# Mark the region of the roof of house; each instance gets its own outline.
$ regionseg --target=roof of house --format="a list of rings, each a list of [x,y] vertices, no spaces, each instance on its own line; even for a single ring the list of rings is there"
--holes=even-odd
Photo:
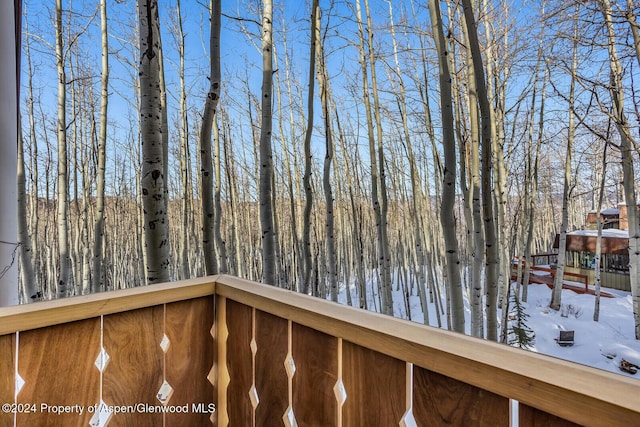
[[[629,237],[628,230],[610,229],[602,230],[601,253],[605,254],[628,255],[629,241]],[[577,230],[567,233],[566,251],[571,251],[596,253],[597,230]],[[556,235],[553,247],[559,249],[559,235]]]

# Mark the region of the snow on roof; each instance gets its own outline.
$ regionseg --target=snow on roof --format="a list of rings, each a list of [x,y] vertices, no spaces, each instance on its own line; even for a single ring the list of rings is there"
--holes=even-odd
[[[601,209],[601,214],[604,215],[619,215],[620,210],[617,208],[606,208],[602,210]],[[587,211],[589,214],[593,214],[597,213],[597,210],[595,209]]]
[[[607,209],[603,209],[601,212],[602,215],[614,215],[618,214],[619,216],[619,209],[615,208],[609,208]]]
[[[628,230],[612,229],[603,229],[602,232],[602,236],[604,237],[629,238],[629,234]],[[597,237],[597,230],[587,229],[589,230],[577,230],[566,233],[569,235],[580,236],[586,236]]]

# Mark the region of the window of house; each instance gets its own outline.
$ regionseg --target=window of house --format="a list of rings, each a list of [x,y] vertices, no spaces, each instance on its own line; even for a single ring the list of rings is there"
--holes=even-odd
[[[623,255],[607,254],[606,257],[607,257],[606,261],[607,271],[620,274],[629,274],[629,255]]]

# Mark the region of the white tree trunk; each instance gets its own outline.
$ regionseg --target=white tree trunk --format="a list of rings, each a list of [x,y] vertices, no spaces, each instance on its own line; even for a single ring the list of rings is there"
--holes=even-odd
[[[221,178],[220,138],[217,117],[214,117],[213,126],[214,138],[213,136],[214,172],[215,183],[214,194],[214,209],[215,213],[214,218],[214,233],[216,245],[216,252],[219,258],[218,263],[218,269],[221,274],[228,274],[228,265],[226,243],[222,235],[222,223]]]
[[[313,196],[311,180],[312,167],[311,140],[313,131],[314,111],[314,102],[315,80],[314,78],[316,54],[315,53],[317,16],[319,12],[318,0],[313,0],[312,5],[310,41],[310,51],[308,75],[308,80],[309,86],[307,96],[307,120],[304,143],[304,167],[303,185],[305,193],[305,206],[303,216],[302,250],[303,260],[301,292],[305,294],[309,293],[311,286],[311,272],[313,266],[311,252],[311,239],[310,235],[311,219],[311,214],[313,203]]]
[[[107,11],[106,0],[101,0],[100,4],[101,22],[102,64],[101,89],[100,122],[99,139],[96,192],[96,210],[94,228],[93,260],[91,278],[91,292],[95,293],[103,289],[102,259],[104,227],[104,206],[105,184],[106,162],[106,149],[108,109],[108,91],[109,77],[107,15]]]
[[[272,98],[273,64],[272,46],[273,42],[272,0],[263,0],[262,35],[262,54],[263,66],[262,70],[261,109],[260,157],[259,189],[261,233],[262,239],[262,282],[271,285],[277,285],[276,276],[276,245],[274,219],[274,211],[272,201],[272,188],[273,164],[271,143],[272,131]]]
[[[631,136],[628,122],[624,109],[624,94],[622,88],[622,68],[617,54],[615,32],[613,25],[610,0],[600,0],[600,6],[606,26],[608,42],[609,58],[611,77],[610,92],[613,103],[613,113],[617,129],[620,135],[620,149],[622,157],[623,185],[628,217],[629,231],[629,274],[633,304],[636,339],[640,339],[640,218],[637,207],[637,199],[635,189],[636,178],[634,170],[634,142]]]
[[[413,251],[411,251],[413,257],[414,273],[417,277],[417,284],[419,296],[423,313],[423,323],[429,325],[429,314],[425,283],[426,283],[425,273],[426,262],[424,252],[425,250],[422,237],[423,233],[421,210],[420,207],[424,196],[421,188],[420,179],[413,148],[412,137],[409,127],[407,115],[408,110],[406,99],[406,93],[399,60],[398,51],[398,45],[395,34],[395,26],[393,16],[392,2],[387,0],[389,8],[395,67],[396,72],[399,84],[398,98],[402,120],[407,156],[407,162],[409,163],[411,183],[411,221],[413,228]]]
[[[559,310],[561,306],[562,289],[564,278],[566,251],[567,231],[569,216],[569,212],[572,166],[572,157],[573,143],[575,132],[575,124],[574,101],[576,75],[578,62],[578,18],[577,16],[579,5],[576,5],[576,14],[574,24],[574,38],[569,99],[569,112],[568,131],[565,160],[562,210],[562,214],[559,237],[559,244],[556,273],[550,306],[553,310]],[[598,219],[600,214],[598,210]]]
[[[27,223],[27,207],[26,175],[25,161],[23,149],[25,145],[22,135],[18,147],[18,201],[19,241],[21,245],[21,272],[22,288],[24,292],[22,302],[27,303],[39,299],[38,294],[37,271],[35,267],[38,253],[35,251],[38,237],[38,223],[37,216],[38,212],[37,201],[38,188],[36,179],[32,180],[31,196],[30,229]],[[37,177],[37,142],[35,126],[33,88],[33,70],[27,29],[27,34],[25,38],[25,49],[28,71],[28,113],[30,133],[29,141],[31,157],[32,176]],[[19,128],[20,135],[22,134]]]
[[[58,244],[59,270],[56,292],[58,298],[67,296],[71,278],[71,263],[68,230],[68,175],[66,129],[66,77],[64,61],[62,34],[62,0],[56,0],[56,19],[55,23],[56,33],[56,61],[58,76],[57,144],[58,163],[57,214]]]
[[[142,140],[142,170],[141,183],[144,214],[144,227],[147,282],[151,284],[165,282],[170,280],[169,269],[170,259],[168,232],[168,215],[165,209],[166,185],[164,171],[164,153],[163,144],[160,69],[158,2],[154,0],[138,0],[138,9],[140,28],[140,66],[139,70],[141,111],[140,116],[140,132]]]
[[[468,110],[471,142],[470,157],[471,186],[470,190],[472,214],[471,218],[473,239],[470,243],[472,247],[472,255],[473,261],[471,271],[470,295],[471,315],[471,335],[477,337],[484,337],[484,319],[482,301],[482,270],[485,256],[481,204],[480,148],[479,142],[481,129],[481,125],[478,107],[478,92],[473,57],[470,40],[469,27],[466,20],[462,20],[462,26],[466,44],[466,61],[468,93]],[[464,160],[460,159],[461,166]]]
[[[603,155],[602,158],[602,176],[599,191],[596,218],[597,230],[597,234],[595,258],[595,295],[593,320],[599,322],[601,291],[601,258],[602,236],[602,230],[601,213],[605,189],[606,177],[607,155],[607,151],[608,145],[606,140],[605,142]]]
[[[487,339],[497,341],[497,301],[498,279],[498,246],[493,209],[494,202],[492,186],[493,178],[492,174],[493,152],[492,139],[495,133],[492,121],[492,114],[487,89],[475,18],[471,0],[463,0],[464,14],[468,29],[469,41],[472,58],[482,124],[482,206],[484,225],[484,236],[486,263],[485,298],[487,325]]]
[[[316,74],[320,93],[323,116],[325,135],[325,156],[323,170],[323,187],[325,195],[326,212],[325,223],[325,233],[326,259],[327,271],[331,301],[338,302],[338,279],[335,236],[335,221],[334,212],[333,191],[331,181],[331,170],[334,153],[334,148],[333,135],[331,123],[331,95],[329,87],[328,76],[324,54],[324,47],[323,40],[320,35],[321,17],[318,9],[315,28],[316,34],[316,51],[318,70]],[[347,293],[350,289],[347,285]]]
[[[439,77],[441,106],[443,127],[444,167],[443,193],[440,218],[442,225],[445,244],[446,271],[451,310],[451,329],[461,333],[465,333],[464,306],[459,266],[459,254],[454,209],[456,190],[456,163],[454,126],[451,87],[451,78],[439,2],[435,0],[429,0],[430,20],[439,61]]]
[[[367,23],[368,47],[368,56],[371,69],[371,91],[374,103],[374,114],[376,127],[378,167],[379,174],[378,178],[379,186],[379,231],[378,229],[380,269],[381,284],[380,289],[382,300],[381,312],[393,316],[394,312],[392,293],[391,264],[391,257],[389,245],[388,228],[388,195],[386,179],[386,169],[384,151],[385,144],[381,113],[381,104],[379,100],[379,96],[376,66],[377,59],[373,39],[374,30],[368,0],[364,0]]]
[[[211,136],[212,126],[220,96],[220,83],[221,79],[220,64],[220,0],[213,0],[211,4],[211,24],[209,44],[210,48],[210,86],[205,103],[200,135],[200,175],[202,194],[202,205],[201,210],[205,267],[207,275],[217,274],[217,265],[215,255],[214,219],[215,211],[213,198],[214,174],[212,160],[212,149]]]

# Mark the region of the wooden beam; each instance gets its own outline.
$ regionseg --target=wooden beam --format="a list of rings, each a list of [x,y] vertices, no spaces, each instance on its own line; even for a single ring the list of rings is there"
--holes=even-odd
[[[167,303],[215,294],[215,276],[207,277],[127,289],[36,303],[25,305],[6,307],[0,308],[0,335],[33,329],[115,313]]]

